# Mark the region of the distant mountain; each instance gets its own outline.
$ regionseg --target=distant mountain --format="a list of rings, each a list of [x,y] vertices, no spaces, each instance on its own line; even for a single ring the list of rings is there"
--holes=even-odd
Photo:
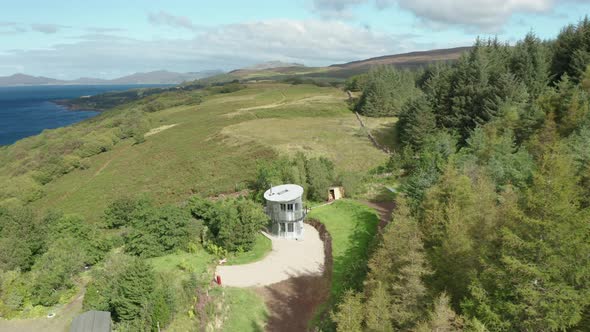
[[[197,72],[179,73],[161,70],[144,73],[137,73],[119,78],[109,80],[85,77],[74,80],[60,80],[44,77],[37,77],[19,73],[9,76],[0,77],[0,86],[46,85],[64,85],[117,84],[176,84],[217,75],[223,73],[221,70],[212,70]]]
[[[37,77],[18,73],[10,76],[0,77],[0,86],[21,85],[34,85],[63,84],[63,81],[58,80],[50,78],[39,76]]]
[[[66,82],[69,84],[92,85],[95,84],[109,84],[109,80],[94,78],[87,77],[83,77],[78,79]]]
[[[221,71],[215,71],[215,70],[199,72],[182,73],[178,73],[162,70],[158,71],[154,71],[145,73],[137,73],[109,81],[116,84],[176,84],[180,83],[208,77],[222,73]]]

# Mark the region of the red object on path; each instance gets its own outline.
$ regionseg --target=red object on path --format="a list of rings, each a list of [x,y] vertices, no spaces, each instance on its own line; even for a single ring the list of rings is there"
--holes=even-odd
[[[218,285],[221,285],[221,279],[220,275],[217,275],[216,277],[216,281]]]

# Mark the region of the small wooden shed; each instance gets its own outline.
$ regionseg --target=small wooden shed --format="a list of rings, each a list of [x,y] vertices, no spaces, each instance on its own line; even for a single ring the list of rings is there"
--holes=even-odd
[[[88,311],[75,317],[72,323],[70,328],[70,332],[111,332],[111,313],[104,311]]]
[[[344,197],[344,187],[338,186],[334,186],[336,187],[330,187],[328,191],[328,201],[330,202],[336,200],[338,200]]]

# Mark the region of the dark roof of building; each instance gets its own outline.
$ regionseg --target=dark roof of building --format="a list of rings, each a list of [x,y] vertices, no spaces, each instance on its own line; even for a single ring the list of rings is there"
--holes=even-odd
[[[111,332],[111,313],[103,311],[88,311],[76,317],[73,321],[70,328],[70,332]]]

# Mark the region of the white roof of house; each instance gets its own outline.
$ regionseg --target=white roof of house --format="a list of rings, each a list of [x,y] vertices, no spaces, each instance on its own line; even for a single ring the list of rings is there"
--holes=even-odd
[[[286,202],[295,200],[303,195],[303,189],[301,186],[293,184],[282,184],[284,185],[275,186],[268,190],[264,193],[264,197],[267,201],[282,202]]]

